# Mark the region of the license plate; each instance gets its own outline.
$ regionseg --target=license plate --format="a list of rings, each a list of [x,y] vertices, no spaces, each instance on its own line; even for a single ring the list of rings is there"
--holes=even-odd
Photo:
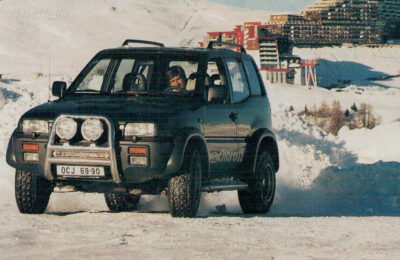
[[[104,167],[100,167],[82,166],[59,165],[58,165],[57,166],[57,175],[62,176],[69,176],[90,177],[104,177],[105,175]]]

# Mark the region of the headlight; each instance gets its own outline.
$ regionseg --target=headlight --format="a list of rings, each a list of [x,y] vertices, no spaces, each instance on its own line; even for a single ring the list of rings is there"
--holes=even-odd
[[[125,128],[125,136],[154,136],[155,134],[155,128],[154,123],[128,123]]]
[[[95,141],[100,138],[104,131],[103,125],[99,119],[88,119],[86,120],[85,120],[81,127],[81,133],[85,140],[90,141]]]
[[[23,120],[22,125],[22,129],[23,133],[40,133],[47,134],[49,133],[49,129],[48,122],[43,120]]]
[[[56,129],[56,133],[60,138],[64,140],[68,140],[72,139],[75,135],[77,130],[77,122],[71,118],[65,117],[58,121],[55,129]]]

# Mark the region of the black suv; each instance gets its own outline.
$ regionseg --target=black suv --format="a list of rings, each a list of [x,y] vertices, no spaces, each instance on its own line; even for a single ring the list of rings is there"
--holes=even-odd
[[[18,208],[23,213],[44,213],[52,191],[104,192],[107,205],[113,211],[135,210],[142,194],[167,194],[172,217],[194,217],[198,209],[201,193],[228,190],[238,190],[239,202],[244,213],[267,213],[273,201],[275,190],[275,174],[279,167],[279,160],[277,143],[271,129],[270,104],[256,64],[240,45],[211,41],[207,48],[167,48],[161,43],[138,40],[126,40],[121,48],[102,50],[94,57],[67,89],[65,82],[57,81],[53,83],[52,94],[60,99],[33,108],[22,116],[9,142],[7,153],[7,163],[16,169],[15,182],[15,191]],[[131,43],[143,45],[138,47],[132,47]],[[178,79],[182,84],[175,84]]]

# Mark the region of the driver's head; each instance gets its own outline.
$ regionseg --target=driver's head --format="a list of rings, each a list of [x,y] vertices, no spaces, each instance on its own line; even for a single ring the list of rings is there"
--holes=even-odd
[[[176,88],[180,88],[184,89],[186,85],[186,77],[184,69],[180,66],[176,65],[169,68],[167,72],[167,76],[170,86]]]

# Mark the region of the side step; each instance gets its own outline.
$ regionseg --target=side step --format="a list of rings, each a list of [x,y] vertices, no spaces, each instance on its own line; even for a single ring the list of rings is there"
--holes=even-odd
[[[225,191],[240,190],[247,189],[249,185],[245,183],[237,180],[225,179],[221,179],[223,180],[213,180],[209,182],[202,184],[202,192],[214,192]]]

